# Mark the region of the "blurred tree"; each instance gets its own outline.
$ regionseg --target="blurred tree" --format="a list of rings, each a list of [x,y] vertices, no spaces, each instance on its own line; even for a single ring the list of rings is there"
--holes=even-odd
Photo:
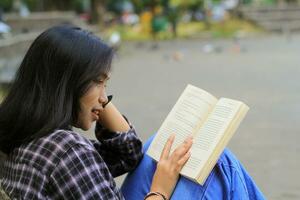
[[[82,6],[84,3],[84,1],[92,1],[90,0],[0,0],[0,7],[1,7],[6,11],[11,11],[14,3],[16,3],[18,1],[25,3],[29,8],[32,11],[42,11],[61,10],[82,10]]]
[[[0,2],[0,6],[7,8],[9,8],[5,10],[11,10],[13,5],[13,4],[17,4],[20,2],[22,2],[26,4],[31,11],[40,11],[59,10],[70,10],[74,9],[74,2],[78,1],[80,0],[62,0],[64,1],[58,0],[1,0]],[[4,2],[5,6],[1,6]]]
[[[186,1],[180,0],[170,0],[170,5],[179,8],[177,9],[181,11],[179,12],[190,12],[191,16],[192,14],[191,19],[193,20],[195,19],[195,15],[197,12],[201,12],[203,15],[203,20],[205,24],[206,29],[210,29],[209,14],[209,9],[207,5],[210,1],[210,3],[215,2],[219,2],[222,0],[210,0],[212,1],[206,0],[184,0]]]
[[[175,39],[177,36],[177,28],[179,17],[179,15],[177,7],[168,6],[167,9],[167,13],[166,11],[168,18],[168,19],[171,25],[172,34]]]
[[[44,9],[51,10],[70,10],[74,8],[72,6],[73,0],[41,0],[44,1],[44,7],[45,5]],[[33,1],[37,1],[35,0],[30,0]]]
[[[133,4],[135,8],[135,12],[139,14],[140,13],[143,11],[144,11],[144,2],[140,0],[131,0],[131,1]]]
[[[98,23],[103,24],[104,22],[104,18],[106,10],[107,0],[91,0],[91,23],[95,24]]]
[[[108,10],[113,12],[117,14],[121,14],[123,10],[124,4],[128,2],[132,2],[128,0],[110,0],[107,4],[107,6]]]
[[[0,0],[0,6],[4,11],[8,11],[11,10],[12,6],[12,0]]]
[[[74,0],[23,0],[24,3],[33,11],[43,11],[60,10],[70,10],[74,9]],[[17,0],[13,0],[15,1]]]

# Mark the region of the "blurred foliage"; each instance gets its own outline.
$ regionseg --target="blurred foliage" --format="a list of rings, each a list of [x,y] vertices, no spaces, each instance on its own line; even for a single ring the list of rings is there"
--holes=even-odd
[[[5,95],[5,93],[3,89],[2,88],[1,86],[0,88],[0,103],[1,103]]]
[[[118,23],[120,20],[120,16],[124,7],[132,6],[134,12],[139,15],[140,23],[133,26],[130,26],[115,24],[107,30],[108,34],[115,31],[120,32],[123,40],[138,40],[151,39],[156,33],[159,40],[160,39],[165,39],[172,38],[174,35],[180,37],[197,37],[200,33],[208,33],[215,37],[229,37],[234,35],[238,31],[246,29],[251,32],[255,30],[254,25],[246,24],[242,20],[236,19],[224,20],[223,22],[217,23],[211,22],[207,16],[207,12],[205,9],[205,4],[206,0],[0,0],[0,6],[6,11],[12,9],[13,3],[15,1],[22,1],[28,6],[31,11],[66,10],[75,10],[78,12],[84,12],[84,3],[89,2],[91,13],[91,22],[104,22],[104,15],[107,16],[108,11],[114,12],[111,16],[117,20],[110,20]],[[191,17],[191,22],[187,23],[180,22],[181,17],[188,12]],[[194,12],[202,13],[204,16],[201,21],[193,22],[194,18]],[[274,2],[278,0],[258,0],[262,2]],[[222,0],[210,0],[214,3],[220,2]],[[253,0],[242,0],[245,1],[255,1]]]
[[[144,2],[140,0],[131,0],[131,1],[133,4],[135,8],[136,13],[141,13],[144,9]]]
[[[122,10],[122,6],[127,2],[129,1],[126,0],[112,0],[108,1],[108,2],[106,6],[108,10],[118,14],[120,14]]]
[[[12,7],[12,0],[1,0],[0,3],[0,7],[3,8],[4,11],[9,11]]]
[[[37,10],[37,9],[39,2],[38,0],[24,0],[24,2],[28,7],[30,10]]]
[[[169,7],[176,7],[182,10],[193,10],[202,9],[208,1],[204,0],[19,0],[19,1],[23,2],[28,6],[31,11],[56,10],[54,9],[61,10],[73,10],[82,11],[83,3],[85,1],[91,1],[89,2],[97,1],[105,6],[107,9],[116,13],[120,13],[120,6],[127,2],[131,3],[134,7],[134,11],[139,14],[143,11],[148,8],[153,8],[159,6],[165,9]],[[241,0],[241,3],[245,4],[249,4],[250,2],[263,4],[268,5],[272,4],[276,4],[280,0],[257,0],[259,1],[251,0]],[[0,0],[0,6],[6,11],[12,10],[13,2],[18,0]],[[282,0],[279,2],[297,2],[297,0]],[[221,0],[211,0],[212,3],[217,3],[221,2]]]
[[[203,37],[222,38],[234,37],[245,34],[259,33],[263,31],[256,26],[249,22],[241,20],[237,18],[233,18],[220,23],[215,22],[211,22],[211,26],[208,30],[205,22],[198,22],[178,23],[178,27],[177,34],[178,38],[199,38]],[[142,25],[138,24],[134,26],[115,25],[107,29],[104,34],[107,39],[112,33],[116,32],[120,33],[122,40],[131,41],[140,41],[152,39],[151,31],[146,31]],[[169,30],[165,31],[162,31],[157,34],[157,39],[164,40],[173,39],[172,32]]]
[[[186,1],[180,0],[170,0],[170,5],[172,6],[176,6],[186,8],[188,8],[192,6],[203,5],[204,1],[205,0],[184,0]]]
[[[20,0],[20,2],[22,2],[26,4],[31,11],[57,10],[73,10],[78,9],[78,6],[80,6],[82,1],[83,0]],[[11,11],[13,8],[13,4],[15,0],[0,0],[0,7],[1,7],[6,11]]]

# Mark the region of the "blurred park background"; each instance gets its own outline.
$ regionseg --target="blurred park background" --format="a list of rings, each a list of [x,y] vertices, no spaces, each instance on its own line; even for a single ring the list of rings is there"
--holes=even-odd
[[[116,49],[116,57],[114,61],[112,77],[107,90],[114,95],[113,101],[135,126],[144,142],[158,129],[186,85],[190,83],[208,91],[217,97],[227,97],[241,100],[249,105],[250,111],[228,146],[237,156],[244,165],[268,199],[284,200],[289,199],[300,199],[300,163],[299,154],[300,128],[299,123],[300,103],[300,0],[295,0],[0,0],[0,102],[5,95],[14,79],[15,73],[30,44],[42,31],[51,26],[59,24],[72,24],[92,31]],[[118,186],[122,183],[124,176],[117,179]],[[90,130],[87,137],[93,137]]]

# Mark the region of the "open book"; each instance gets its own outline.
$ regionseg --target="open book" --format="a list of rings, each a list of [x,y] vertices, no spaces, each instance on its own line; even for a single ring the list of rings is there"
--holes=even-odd
[[[179,145],[190,135],[193,134],[193,144],[191,148],[191,156],[181,171],[180,174],[202,185],[203,185],[206,179],[216,163],[220,155],[250,108],[242,102],[226,98],[220,98],[219,100],[207,92],[201,89],[191,85],[188,85],[170,112],[158,131],[147,152],[148,155],[158,161],[164,146],[171,133],[176,135],[171,151],[172,152]]]

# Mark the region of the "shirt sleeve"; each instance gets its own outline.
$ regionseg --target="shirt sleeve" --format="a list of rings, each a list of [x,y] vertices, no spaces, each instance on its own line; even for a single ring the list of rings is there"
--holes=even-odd
[[[52,199],[98,199],[102,200],[107,199],[124,199],[121,193],[117,187],[103,160],[99,154],[93,149],[91,147],[80,144],[76,144],[76,145],[70,148],[61,158],[59,162],[50,176],[49,183],[49,194]]]
[[[133,126],[128,122],[131,128],[126,132],[112,132],[107,129],[103,127],[98,123],[96,124],[95,135],[99,141],[92,141],[93,145],[102,157],[107,165],[111,173],[114,177],[121,175],[134,169],[142,158],[143,154],[142,149],[142,142],[137,136],[136,132]]]

